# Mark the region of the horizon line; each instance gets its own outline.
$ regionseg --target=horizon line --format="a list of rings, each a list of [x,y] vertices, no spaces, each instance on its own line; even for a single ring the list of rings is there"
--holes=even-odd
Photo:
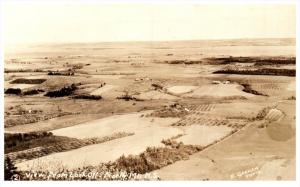
[[[86,44],[105,43],[128,43],[133,42],[131,43],[148,42],[182,42],[201,41],[211,41],[224,40],[222,41],[231,40],[256,40],[263,39],[267,40],[274,39],[294,39],[296,42],[296,37],[247,37],[243,38],[220,38],[200,39],[185,39],[165,40],[128,40],[102,41],[89,41],[85,42],[81,41],[71,41],[53,42],[47,41],[43,42],[39,41],[40,42],[33,42],[7,43],[3,42],[5,46],[10,45],[32,45],[51,44]]]

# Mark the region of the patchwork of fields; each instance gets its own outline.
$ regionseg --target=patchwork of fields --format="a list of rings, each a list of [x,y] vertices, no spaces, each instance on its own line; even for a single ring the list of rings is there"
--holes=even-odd
[[[123,170],[137,173],[141,175],[155,173],[160,180],[295,180],[295,104],[296,96],[295,67],[296,61],[293,41],[288,40],[272,46],[271,40],[258,40],[254,47],[243,40],[233,42],[236,46],[232,45],[230,40],[218,41],[220,43],[195,41],[178,42],[100,43],[82,45],[72,44],[53,46],[43,45],[29,48],[21,53],[8,53],[5,57],[5,120],[5,156],[13,161],[20,172],[37,171],[43,172],[68,170],[72,171],[89,169],[98,171]],[[250,169],[259,171],[248,177],[236,174]]]

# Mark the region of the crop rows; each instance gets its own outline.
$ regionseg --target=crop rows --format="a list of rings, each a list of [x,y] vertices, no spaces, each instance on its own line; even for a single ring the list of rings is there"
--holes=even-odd
[[[178,122],[172,125],[175,126],[185,126],[196,125],[215,126],[226,126],[234,128],[241,128],[245,126],[246,125],[246,121],[242,120],[232,119],[216,118],[212,117],[208,117],[203,114],[201,115],[192,114],[187,116]]]
[[[270,121],[276,121],[280,119],[280,118],[284,116],[284,114],[279,110],[275,109],[271,109],[265,118],[266,119]]]
[[[195,112],[202,111],[210,111],[214,109],[215,108],[215,104],[201,104],[203,105],[199,105],[195,110]]]
[[[121,138],[128,136],[134,135],[134,133],[119,132],[119,133],[112,134],[111,136],[107,136],[98,138],[94,138],[80,139],[70,138],[65,141],[61,142],[58,142],[53,145],[48,146],[44,147],[36,147],[29,149],[23,150],[21,151],[11,152],[5,155],[7,156],[16,163],[21,162],[25,160],[28,160],[48,155],[54,153],[62,152],[80,148],[85,146],[102,143],[116,139]]]

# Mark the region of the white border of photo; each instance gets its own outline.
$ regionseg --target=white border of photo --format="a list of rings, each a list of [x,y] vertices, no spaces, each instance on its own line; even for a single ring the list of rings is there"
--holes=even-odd
[[[47,186],[51,187],[56,186],[64,186],[68,185],[73,186],[98,186],[102,185],[107,186],[140,186],[149,187],[154,185],[161,186],[165,185],[176,186],[183,186],[187,185],[192,186],[228,186],[235,187],[269,186],[275,187],[284,186],[284,187],[291,186],[300,186],[299,179],[299,160],[296,161],[297,166],[296,177],[296,181],[137,181],[65,181],[3,181],[4,177],[4,124],[4,92],[3,94],[4,76],[1,75],[0,83],[1,89],[1,125],[1,150],[0,173],[1,182],[0,186],[11,186],[22,187],[26,186],[35,187]],[[130,3],[149,4],[248,4],[293,4],[297,3],[297,33],[299,33],[299,1],[295,0],[247,0],[249,1],[243,0],[97,0],[26,0],[1,0],[1,27],[1,35],[0,39],[1,45],[1,55],[0,53],[1,61],[0,65],[2,73],[4,70],[4,40],[5,36],[3,36],[3,4],[18,4],[22,3],[39,4],[113,4],[126,4]],[[299,159],[299,128],[296,128],[297,140],[296,158]],[[299,61],[297,57],[297,74],[296,78],[297,82],[300,82],[299,77]],[[299,34],[297,35],[297,55],[299,55]],[[299,110],[297,110],[296,124],[299,124]],[[297,97],[299,97],[299,91],[297,85]],[[299,106],[299,100],[296,100],[297,106]]]

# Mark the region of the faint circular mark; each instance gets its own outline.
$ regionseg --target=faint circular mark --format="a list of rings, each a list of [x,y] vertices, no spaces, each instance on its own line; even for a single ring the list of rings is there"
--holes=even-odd
[[[291,138],[295,135],[295,132],[291,126],[287,124],[277,122],[273,122],[268,125],[266,129],[267,133],[271,139],[275,140],[276,141],[286,141]]]

